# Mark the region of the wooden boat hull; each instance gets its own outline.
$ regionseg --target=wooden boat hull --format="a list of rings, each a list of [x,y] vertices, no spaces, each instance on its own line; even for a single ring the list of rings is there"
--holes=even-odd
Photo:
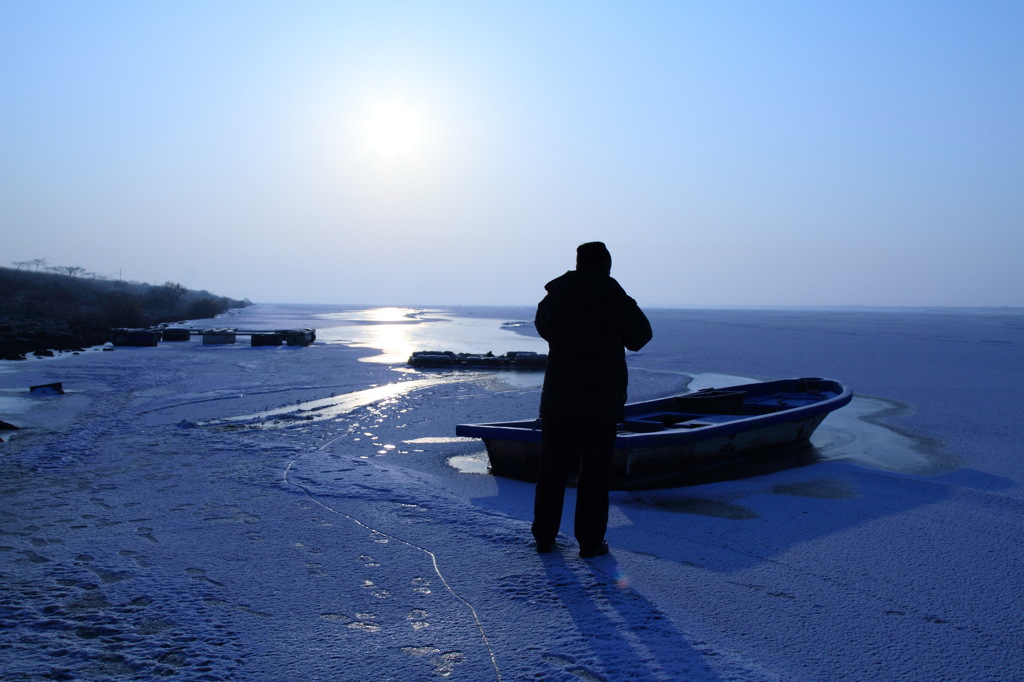
[[[852,391],[829,379],[805,378],[742,385],[716,391],[705,391],[627,405],[626,418],[619,426],[610,474],[612,488],[623,490],[680,486],[705,480],[708,470],[749,458],[786,451],[804,444],[829,413],[852,400]],[[492,474],[534,482],[539,461],[541,438],[540,421],[457,425],[456,435],[482,438],[487,449]]]

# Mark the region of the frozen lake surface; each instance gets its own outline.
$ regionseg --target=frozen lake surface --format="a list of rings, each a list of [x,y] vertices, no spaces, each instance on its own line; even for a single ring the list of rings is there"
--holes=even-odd
[[[656,339],[630,359],[631,401],[742,381],[814,375],[838,379],[855,390],[855,402],[825,419],[805,466],[689,488],[612,493],[610,556],[582,561],[568,536],[553,555],[536,555],[529,536],[533,485],[486,475],[482,443],[454,437],[454,424],[535,417],[541,374],[500,371],[416,371],[404,365],[411,350],[494,351],[547,349],[531,332],[532,309],[438,309],[260,305],[200,324],[246,328],[316,327],[319,341],[311,347],[204,346],[196,341],[0,364],[0,418],[22,427],[0,444],[0,654],[5,680],[197,679],[726,680],[915,680],[1024,679],[1024,604],[1019,577],[1024,566],[1024,489],[1019,461],[1024,434],[1024,317],[1017,311],[649,310]],[[67,394],[31,398],[27,386],[62,381]]]

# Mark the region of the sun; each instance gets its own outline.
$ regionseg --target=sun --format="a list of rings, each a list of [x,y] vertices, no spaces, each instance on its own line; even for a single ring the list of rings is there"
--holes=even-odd
[[[399,97],[394,97],[379,101],[367,108],[362,117],[359,133],[364,147],[371,156],[385,162],[411,161],[421,157],[425,152],[430,140],[430,127],[424,107],[412,101]]]

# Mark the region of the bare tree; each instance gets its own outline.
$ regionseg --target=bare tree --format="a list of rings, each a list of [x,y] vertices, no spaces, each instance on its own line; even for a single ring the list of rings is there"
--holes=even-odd
[[[36,258],[36,259],[21,261],[16,261],[12,264],[18,269],[27,269],[31,268],[37,272],[42,267],[46,265],[46,259]]]
[[[46,268],[49,271],[74,277],[81,275],[86,272],[84,267],[76,266],[54,266]]]

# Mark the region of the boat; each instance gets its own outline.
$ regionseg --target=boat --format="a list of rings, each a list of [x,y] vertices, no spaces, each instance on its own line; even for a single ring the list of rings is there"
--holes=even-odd
[[[669,397],[626,404],[624,421],[619,422],[610,474],[612,490],[629,490],[674,487],[716,480],[714,470],[778,453],[791,452],[803,445],[829,413],[851,402],[853,392],[833,379],[805,377],[737,385],[719,389],[711,388]],[[535,482],[541,442],[541,424],[539,420],[457,425],[455,435],[482,439],[487,449],[492,475]]]

